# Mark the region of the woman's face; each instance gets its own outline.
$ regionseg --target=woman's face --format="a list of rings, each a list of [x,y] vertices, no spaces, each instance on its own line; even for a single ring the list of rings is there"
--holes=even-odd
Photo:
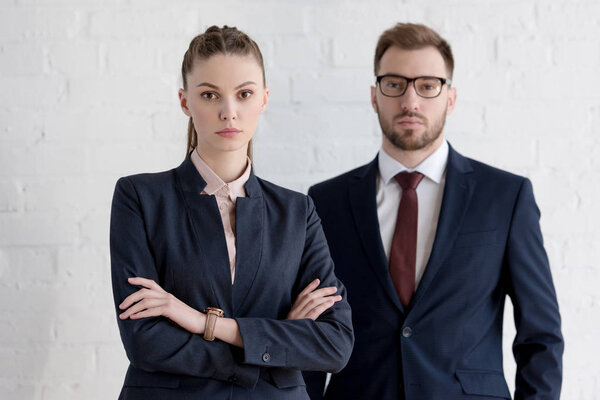
[[[215,156],[223,152],[240,152],[246,154],[248,144],[255,132],[259,116],[266,108],[269,92],[264,86],[262,69],[256,60],[252,55],[243,56],[218,54],[206,59],[197,59],[191,71],[187,76],[187,90],[180,89],[179,94],[180,102],[183,112],[192,118],[195,129],[198,135],[198,146],[200,151],[208,156]]]

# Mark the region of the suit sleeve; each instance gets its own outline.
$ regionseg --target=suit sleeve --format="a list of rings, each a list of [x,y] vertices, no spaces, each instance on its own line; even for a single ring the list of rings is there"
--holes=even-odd
[[[515,207],[508,240],[506,258],[509,275],[509,294],[513,303],[515,324],[517,333],[513,343],[513,351],[517,365],[516,379],[515,400],[534,399],[559,399],[562,377],[562,357],[564,346],[561,330],[561,322],[558,305],[547,256],[545,252],[539,223],[540,213],[535,201],[530,181],[525,179],[522,184]]]
[[[312,200],[307,196],[306,232],[303,252],[294,297],[315,278],[321,279],[321,287],[336,286],[342,299],[315,320],[308,319],[294,320],[277,320],[261,318],[236,318],[244,343],[244,362],[251,365],[274,367],[284,367],[302,370],[310,370],[338,372],[346,365],[350,356],[354,340],[350,307],[347,301],[346,289],[334,274],[334,267],[323,231]]]
[[[151,372],[158,371],[170,373],[225,380],[235,375],[239,384],[248,387],[252,387],[257,383],[259,371],[257,367],[243,364],[234,358],[234,353],[229,345],[221,341],[207,342],[199,335],[193,334],[173,324],[164,317],[154,317],[137,320],[121,320],[117,317],[121,338],[128,357],[133,366]],[[126,279],[137,276],[152,279],[160,284],[159,276],[147,235],[139,198],[133,183],[127,178],[121,178],[117,183],[113,199],[111,216],[110,235],[111,268],[114,300],[117,316],[121,311],[117,307],[127,296],[140,289],[129,284]]]
[[[303,378],[305,382],[306,386],[307,392],[311,400],[319,400],[323,399],[324,392],[326,387],[327,373],[319,371],[303,371]],[[314,186],[309,189],[308,194],[310,198],[318,200],[315,193]]]

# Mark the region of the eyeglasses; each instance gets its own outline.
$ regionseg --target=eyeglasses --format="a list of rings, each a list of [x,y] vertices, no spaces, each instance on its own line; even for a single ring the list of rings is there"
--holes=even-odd
[[[399,97],[404,95],[410,83],[414,81],[414,88],[418,96],[425,98],[434,98],[440,95],[442,88],[444,84],[451,85],[451,79],[427,76],[422,76],[414,78],[409,78],[398,75],[382,75],[376,77],[376,81],[379,86],[381,92],[384,96],[391,97]]]

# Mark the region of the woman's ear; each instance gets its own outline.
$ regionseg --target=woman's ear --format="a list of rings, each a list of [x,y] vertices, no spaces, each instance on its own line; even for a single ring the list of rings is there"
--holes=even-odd
[[[189,110],[187,102],[186,93],[184,89],[180,88],[178,92],[180,106],[182,110],[186,116],[191,117],[191,114]]]
[[[265,86],[263,98],[263,102],[261,106],[261,113],[264,112],[267,106],[268,102],[269,95],[270,93],[269,88],[266,88]]]

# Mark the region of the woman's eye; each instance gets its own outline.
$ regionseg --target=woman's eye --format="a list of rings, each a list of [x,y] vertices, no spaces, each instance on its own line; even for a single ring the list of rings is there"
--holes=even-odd
[[[213,100],[217,99],[218,96],[215,93],[211,92],[205,92],[201,94],[201,97],[207,100]]]
[[[246,90],[241,92],[240,92],[239,96],[241,97],[239,98],[245,99],[249,98],[253,93],[252,91]]]

